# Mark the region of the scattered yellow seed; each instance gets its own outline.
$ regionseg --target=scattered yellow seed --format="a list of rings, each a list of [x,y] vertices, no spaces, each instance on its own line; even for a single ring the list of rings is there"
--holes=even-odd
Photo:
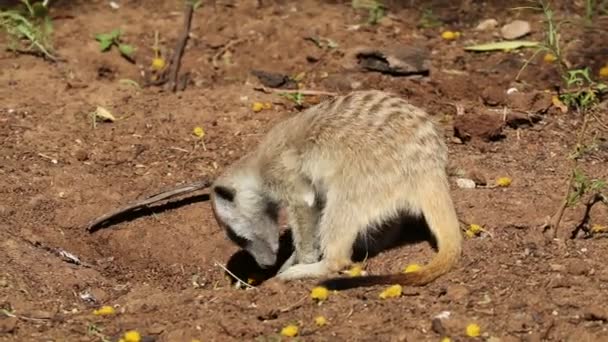
[[[201,138],[203,138],[205,134],[205,132],[203,128],[201,127],[195,127],[193,130],[193,134],[198,137]]]
[[[117,341],[120,342],[127,342],[122,338],[121,338]]]
[[[604,78],[608,78],[608,64],[601,68],[600,68],[599,72],[599,76]]]
[[[134,330],[132,330],[124,333],[123,338],[125,342],[140,342],[141,340],[141,336],[139,332]]]
[[[327,323],[327,321],[325,317],[323,316],[316,316],[314,320],[315,324],[320,327],[326,325]]]
[[[254,102],[252,105],[252,110],[255,112],[259,112],[264,109],[264,104],[260,102]]]
[[[410,264],[404,269],[403,273],[408,273],[415,272],[421,269],[421,266],[417,264]]]
[[[380,293],[379,297],[382,299],[397,297],[401,296],[402,292],[402,288],[401,285],[397,284],[398,285],[393,285],[389,287]]]
[[[327,299],[329,294],[329,292],[327,288],[319,286],[316,287],[311,290],[311,298],[314,300],[323,301]]]
[[[498,186],[502,187],[506,187],[510,186],[511,182],[512,182],[511,178],[507,177],[501,177],[497,179],[496,184]]]
[[[250,285],[254,285],[256,283],[256,279],[252,278],[248,278],[247,281],[248,284]]]
[[[270,102],[266,102],[263,104],[263,108],[267,110],[272,108],[272,104]]]
[[[449,337],[446,337],[442,338],[440,342],[451,342],[451,339]]]
[[[556,61],[557,59],[557,58],[554,54],[550,53],[546,53],[543,58],[544,62],[548,63],[552,63]]]
[[[446,40],[453,40],[458,38],[459,36],[460,38],[460,32],[446,31],[445,31],[441,33],[441,37]]]
[[[483,229],[480,225],[474,224],[470,224],[469,229],[471,231],[475,234],[479,233],[479,232],[483,231]]]
[[[281,335],[288,337],[293,337],[297,335],[298,333],[298,327],[295,325],[287,325],[289,326],[285,326],[281,331]]]
[[[477,235],[481,232],[483,231],[483,229],[480,225],[474,224],[470,224],[469,228],[465,231],[466,236],[470,238],[471,238]]]
[[[566,113],[568,112],[568,108],[560,99],[558,95],[553,95],[552,98],[552,105],[560,109],[562,113]]]
[[[166,63],[164,59],[159,57],[155,57],[157,58],[153,58],[152,63],[152,68],[156,70],[161,70],[165,67]]]
[[[109,306],[102,306],[102,307],[98,309],[93,311],[93,314],[96,315],[102,316],[105,315],[111,315],[115,313],[115,311],[113,307]]]
[[[591,228],[591,232],[594,233],[599,233],[608,231],[608,227],[606,226],[601,225],[597,224],[594,224]]]
[[[352,277],[361,276],[363,273],[364,272],[360,264],[355,264],[347,271],[345,272]]]
[[[480,334],[480,329],[479,325],[473,323],[468,325],[467,324],[466,331],[467,336],[472,337],[478,337]]]

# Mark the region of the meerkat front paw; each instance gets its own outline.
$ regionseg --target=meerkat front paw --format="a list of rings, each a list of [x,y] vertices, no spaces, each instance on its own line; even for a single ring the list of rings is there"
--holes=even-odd
[[[322,261],[314,263],[308,264],[297,264],[290,267],[278,274],[277,274],[276,278],[283,280],[292,280],[308,278],[316,278],[324,276],[328,273],[328,270],[325,263]]]
[[[280,270],[276,273],[279,274],[283,272],[292,266],[296,263],[296,254],[294,251],[291,255],[283,264],[279,269]]]

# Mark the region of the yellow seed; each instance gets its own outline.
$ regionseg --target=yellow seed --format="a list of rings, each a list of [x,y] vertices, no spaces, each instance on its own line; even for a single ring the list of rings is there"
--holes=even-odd
[[[255,112],[259,112],[264,109],[264,104],[260,102],[254,102],[252,105],[252,110]]]
[[[441,37],[446,40],[453,40],[459,37],[461,33],[457,32],[449,31],[445,31],[441,33]]]
[[[93,311],[93,314],[96,315],[102,316],[105,315],[111,315],[115,313],[115,311],[113,307],[109,306],[102,306],[102,307],[98,309]]]
[[[557,59],[557,58],[554,54],[550,53],[546,53],[543,58],[544,62],[548,63],[552,63],[556,61]]]
[[[479,325],[473,323],[468,325],[467,324],[466,331],[467,336],[472,337],[478,337],[480,334],[480,329]]]
[[[314,300],[323,301],[327,299],[329,294],[329,291],[324,287],[319,286],[314,288],[313,288],[311,292],[311,298]]]
[[[403,273],[408,273],[415,272],[421,269],[421,266],[417,264],[410,264],[404,269]]]
[[[327,323],[327,321],[325,317],[323,316],[316,316],[314,320],[315,324],[320,327],[326,325]]]
[[[249,285],[254,285],[256,281],[257,280],[253,278],[249,278],[248,277],[247,282]]]
[[[401,296],[402,292],[402,288],[401,285],[396,284],[398,285],[393,285],[389,287],[380,293],[379,297],[382,299],[397,297]]]
[[[205,134],[205,132],[203,128],[201,127],[195,127],[193,130],[193,134],[198,137],[201,138],[203,138]]]
[[[156,70],[161,70],[165,67],[166,63],[164,59],[162,58],[153,58],[152,63],[152,68]]]
[[[466,236],[469,238],[473,238],[476,234],[472,231],[469,229],[468,228],[465,232]]]
[[[363,272],[363,270],[361,266],[357,264],[354,264],[346,273],[353,277],[357,276],[361,276]]]
[[[599,76],[604,78],[608,78],[608,64],[601,68],[600,68],[599,72]]]
[[[288,337],[293,337],[297,335],[298,333],[298,327],[295,325],[287,325],[289,326],[285,326],[281,331],[281,335]]]
[[[272,104],[269,102],[265,102],[263,106],[263,108],[267,110],[272,108]]]
[[[591,228],[592,233],[599,233],[603,232],[608,231],[608,227],[606,226],[601,225],[597,224],[594,224]]]
[[[482,231],[484,229],[479,225],[475,224],[471,224],[469,228],[469,230],[476,234]]]
[[[139,332],[134,330],[133,330],[125,332],[123,337],[125,341],[126,342],[140,342],[141,340],[141,336]]]
[[[496,184],[497,185],[501,187],[506,187],[510,186],[511,182],[512,182],[511,178],[507,177],[501,177],[497,179]]]
[[[442,338],[440,342],[451,342],[451,339],[449,337],[446,337]]]

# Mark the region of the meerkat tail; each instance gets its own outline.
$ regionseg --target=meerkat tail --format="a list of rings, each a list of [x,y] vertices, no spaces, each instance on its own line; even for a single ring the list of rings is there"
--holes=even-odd
[[[421,286],[429,283],[449,271],[458,260],[461,254],[462,237],[458,219],[449,194],[442,186],[433,186],[437,191],[429,191],[419,199],[422,212],[437,243],[437,253],[430,263],[418,270],[413,272],[395,274],[352,277],[343,277],[331,278],[323,281],[318,284],[332,290],[342,290],[359,287],[378,285],[391,285],[396,284]]]

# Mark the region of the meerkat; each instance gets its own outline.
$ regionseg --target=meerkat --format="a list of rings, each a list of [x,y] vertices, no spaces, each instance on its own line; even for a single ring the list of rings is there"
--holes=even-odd
[[[436,242],[437,253],[430,263],[416,272],[385,275],[327,279],[321,284],[336,289],[383,284],[423,285],[448,272],[460,258],[462,239],[458,218],[450,194],[447,172],[447,148],[437,127],[426,112],[394,94],[375,90],[357,91],[322,102],[275,125],[260,142],[257,148],[230,166],[212,183],[211,198],[213,212],[217,221],[232,241],[250,253],[261,267],[272,267],[277,261],[280,231],[277,219],[278,208],[285,208],[293,237],[294,253],[280,268],[276,278],[284,280],[326,277],[351,265],[353,246],[357,238],[376,231],[383,223],[402,215],[423,216]]]

